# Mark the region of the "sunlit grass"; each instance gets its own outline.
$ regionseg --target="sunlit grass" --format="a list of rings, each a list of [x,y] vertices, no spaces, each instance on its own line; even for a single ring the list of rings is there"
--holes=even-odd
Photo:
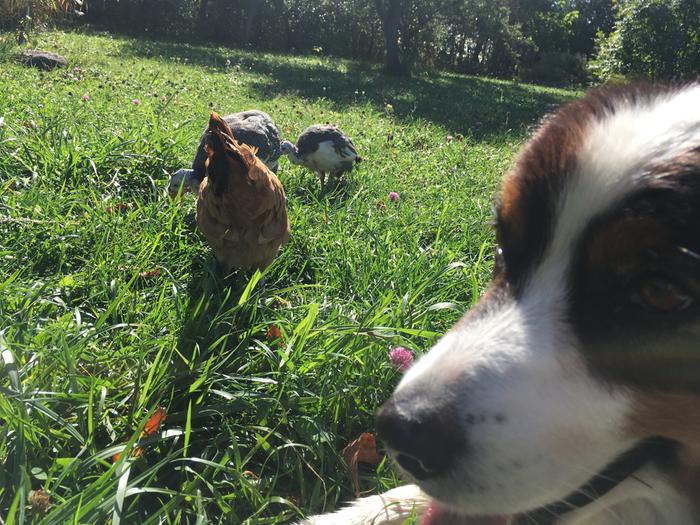
[[[377,69],[321,57],[288,57],[98,36],[48,33],[36,45],[67,55],[71,67],[46,73],[14,64],[10,52],[0,56],[0,373],[0,519],[5,523],[283,523],[306,512],[328,510],[353,496],[352,483],[338,452],[361,432],[373,430],[373,414],[399,379],[387,360],[388,349],[398,344],[422,353],[473,303],[488,279],[491,263],[491,203],[500,177],[527,131],[547,109],[571,96],[566,92],[475,78],[433,74],[410,79],[385,78]],[[194,231],[194,199],[172,202],[164,192],[169,172],[188,165],[209,111],[232,112],[255,107],[269,112],[289,139],[313,122],[335,122],[352,137],[365,160],[342,190],[323,196],[313,175],[282,160],[279,174],[286,188],[293,237],[261,281],[251,273],[217,276],[208,247]],[[167,419],[138,458],[112,456],[137,442],[148,417],[158,406],[167,409]],[[363,471],[362,489],[374,493],[398,483],[386,460],[375,471]],[[270,325],[279,327],[282,338],[268,339]],[[399,192],[399,202],[389,202],[388,191]]]

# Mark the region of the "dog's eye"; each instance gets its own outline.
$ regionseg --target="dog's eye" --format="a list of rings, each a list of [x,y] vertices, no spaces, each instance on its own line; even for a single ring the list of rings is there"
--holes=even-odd
[[[691,305],[692,299],[682,288],[669,280],[661,277],[656,277],[645,280],[638,287],[635,297],[642,305],[655,310],[663,312],[673,312],[683,310]]]

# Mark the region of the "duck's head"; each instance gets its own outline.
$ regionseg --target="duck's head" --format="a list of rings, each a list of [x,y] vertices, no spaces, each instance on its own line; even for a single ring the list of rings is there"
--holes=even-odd
[[[280,151],[282,155],[296,155],[297,153],[297,149],[295,145],[289,141],[285,140],[281,142],[280,147]]]

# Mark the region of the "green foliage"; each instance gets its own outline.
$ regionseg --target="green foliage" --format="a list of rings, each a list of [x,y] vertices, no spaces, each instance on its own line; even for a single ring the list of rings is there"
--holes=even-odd
[[[70,57],[71,68],[44,72],[7,61],[0,69],[0,472],[0,517],[15,523],[283,523],[303,512],[327,510],[353,497],[352,484],[338,452],[361,432],[373,429],[373,414],[400,378],[387,362],[388,348],[401,344],[422,353],[472,304],[489,279],[493,238],[489,226],[492,197],[498,181],[528,129],[545,111],[573,95],[568,92],[450,74],[395,78],[355,63],[315,56],[303,58],[116,37],[47,33],[37,44]],[[282,159],[279,173],[287,192],[293,237],[262,280],[242,271],[224,279],[216,274],[209,247],[194,230],[194,200],[189,196],[174,202],[164,193],[168,174],[189,164],[209,111],[231,112],[254,107],[270,112],[287,138],[293,138],[310,123],[332,121],[351,135],[365,160],[341,189],[323,196],[314,175]],[[140,458],[112,460],[114,454],[136,442],[148,417],[160,405],[168,410],[165,425],[147,440]],[[362,488],[375,493],[399,483],[385,460],[375,472],[362,472]],[[272,324],[280,328],[282,340],[266,336]],[[388,202],[388,191],[399,191],[400,201]]]
[[[587,56],[593,48],[593,36],[602,23],[598,13],[606,11],[604,2],[591,2],[584,0],[560,0],[553,2],[542,0],[517,0],[513,2],[514,16],[521,22],[523,33],[527,35],[530,46],[521,53],[517,72],[520,79],[528,81],[554,85],[584,84],[587,80],[586,67]],[[595,3],[598,7],[592,10],[591,3]],[[591,33],[590,27],[595,27]]]
[[[227,45],[262,50],[287,50],[299,53],[319,53],[351,56],[369,59],[381,59],[382,43],[381,26],[372,0],[357,0],[337,2],[328,0],[153,0],[146,2],[135,0],[120,0],[120,2],[93,2],[88,13],[88,20],[126,33],[177,36],[195,40],[212,41]]]
[[[694,0],[548,0],[148,0],[93,1],[83,20],[125,33],[190,41],[209,41],[240,48],[354,58],[370,62],[384,62],[386,70],[394,73],[438,69],[556,85],[587,84],[591,73],[604,80],[616,75],[662,79],[693,77],[700,67],[700,4]],[[32,0],[36,14],[65,12],[82,4],[82,0]],[[13,24],[18,22],[30,0],[9,0],[13,16],[0,17]]]
[[[595,39],[597,33],[609,34],[613,27],[615,12],[613,8],[613,0],[576,0],[571,7],[578,14],[571,30],[571,39],[567,51],[575,55],[581,55],[587,57],[592,56],[595,50]]]
[[[617,74],[633,77],[641,77],[655,80],[666,79],[694,78],[700,66],[700,3],[694,0],[628,0],[619,3],[616,23],[613,31],[608,35],[599,34],[598,39],[599,50],[596,59],[590,66],[599,79],[605,80]]]
[[[579,12],[567,2],[561,0],[554,2],[537,2],[541,5],[533,6],[531,2],[520,0],[519,14],[525,30],[538,50],[552,50],[567,51],[573,35],[574,25],[579,17]]]
[[[523,70],[520,75],[520,78],[525,81],[551,85],[585,85],[589,80],[586,71],[586,59],[581,55],[576,55],[566,52],[547,52],[541,54],[535,63],[530,67]]]
[[[434,68],[506,78],[522,77],[537,81],[534,75],[548,67],[556,53],[562,58],[543,80],[552,83],[563,83],[572,78],[579,82],[582,70],[570,71],[592,52],[594,36],[597,30],[609,31],[612,8],[608,0],[431,0],[150,0],[121,0],[117,2],[93,2],[88,14],[89,21],[125,32],[212,41],[232,46],[262,50],[342,56],[375,62],[384,61],[386,69],[397,73]]]
[[[67,18],[74,14],[82,14],[83,0],[1,0],[0,5],[0,30],[12,30],[29,31],[31,25],[43,25]]]
[[[5,33],[4,34],[0,33],[0,63],[4,61],[12,59],[13,56],[17,50],[18,46],[14,35],[12,35]]]

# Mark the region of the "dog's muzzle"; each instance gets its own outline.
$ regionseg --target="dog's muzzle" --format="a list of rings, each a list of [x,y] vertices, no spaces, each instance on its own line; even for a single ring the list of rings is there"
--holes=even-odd
[[[376,422],[378,434],[400,466],[419,481],[441,476],[447,472],[454,463],[455,458],[459,457],[465,447],[463,433],[455,422],[448,407],[443,406],[431,409],[420,409],[409,405],[410,400],[391,398],[379,411]]]

